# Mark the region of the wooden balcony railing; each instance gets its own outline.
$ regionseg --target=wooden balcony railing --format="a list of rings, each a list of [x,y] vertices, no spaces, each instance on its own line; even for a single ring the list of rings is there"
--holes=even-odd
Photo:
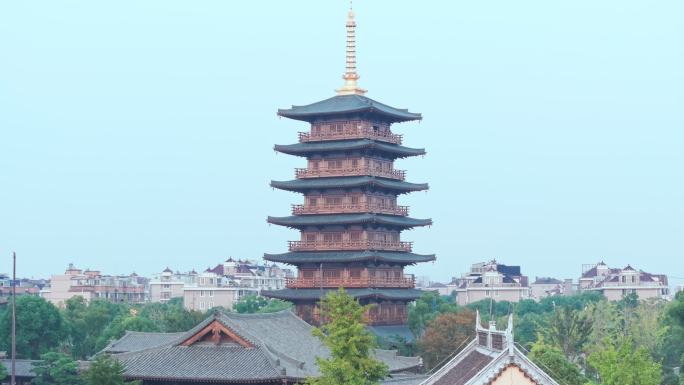
[[[412,252],[412,242],[390,241],[362,240],[355,241],[351,240],[345,240],[341,241],[289,241],[289,251],[313,251],[336,250],[376,250],[397,251]]]
[[[312,206],[307,206],[302,204],[296,205],[292,205],[292,215],[318,214],[349,213],[369,212],[393,215],[408,216],[409,212],[409,206],[400,206],[388,207],[374,204],[364,203],[359,203],[357,204],[342,204],[334,205]]]
[[[354,168],[338,168],[334,169],[322,168],[317,169],[299,168],[295,168],[295,176],[300,179],[303,178],[329,177],[346,176],[367,176],[365,175],[401,180],[405,180],[406,172],[403,170],[397,170],[393,169],[389,170],[384,170],[372,167],[356,167]]]
[[[342,131],[326,132],[299,132],[299,141],[302,142],[349,139],[365,138],[384,141],[395,144],[402,144],[402,135],[395,134],[388,130],[375,130],[370,127],[345,127]]]
[[[325,277],[321,280],[319,277],[311,278],[286,278],[286,288],[336,288],[340,287],[351,288],[367,288],[371,287],[394,288],[415,288],[415,281],[413,276],[408,275],[403,277],[397,278],[363,277],[356,278],[348,277],[343,277],[335,278]]]
[[[365,319],[368,325],[397,325],[406,324],[408,321],[408,315],[406,314],[385,315],[381,314],[377,314],[365,313]]]

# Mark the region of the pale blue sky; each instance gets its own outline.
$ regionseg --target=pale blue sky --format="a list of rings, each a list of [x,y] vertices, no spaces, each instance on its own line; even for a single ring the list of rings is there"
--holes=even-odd
[[[300,195],[270,189],[268,181],[291,179],[303,160],[272,152],[272,145],[293,143],[305,124],[275,117],[277,109],[333,97],[344,67],[346,1],[78,1],[5,1],[0,4],[0,239],[1,271],[8,271],[11,250],[20,254],[19,275],[43,276],[62,271],[69,262],[111,273],[154,273],[166,267],[183,270],[209,267],[228,256],[258,258],[265,252],[283,252],[297,232],[265,224],[266,215],[286,215]],[[426,157],[399,161],[398,168],[407,169],[409,181],[430,183],[431,191],[401,198],[417,218],[433,217],[434,226],[405,233],[404,240],[414,240],[416,253],[437,253],[437,262],[411,268],[409,272],[445,280],[464,271],[471,263],[495,257],[503,263],[521,264],[526,274],[577,278],[582,263],[604,261],[684,277],[684,2],[679,0],[467,1],[418,1],[357,0],[359,71],[370,98],[424,114],[424,122],[396,125],[408,146],[427,148]]]

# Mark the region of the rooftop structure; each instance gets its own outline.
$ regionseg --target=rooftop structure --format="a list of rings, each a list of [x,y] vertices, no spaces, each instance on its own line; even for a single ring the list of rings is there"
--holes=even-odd
[[[571,295],[575,291],[572,279],[566,279],[562,281],[551,277],[536,277],[535,281],[530,284],[530,294],[532,299],[539,300],[546,297],[556,295]]]
[[[241,314],[216,312],[192,329],[184,333],[152,333],[128,332],[120,339],[109,344],[102,352],[111,354],[126,366],[125,376],[130,380],[143,380],[143,384],[174,384],[178,383],[209,384],[247,383],[258,384],[282,384],[303,383],[307,377],[319,375],[315,357],[328,358],[330,354],[328,348],[312,334],[312,327],[288,311],[265,314]],[[417,370],[422,364],[420,358],[398,356],[395,351],[374,350],[375,357],[387,364],[392,374]]]
[[[556,381],[530,360],[515,345],[514,339],[512,315],[509,316],[507,328],[502,331],[496,329],[495,323],[491,321],[488,328],[482,328],[478,311],[476,325],[476,336],[467,346],[445,365],[420,384],[423,385],[478,385],[501,384],[530,385],[559,385]]]
[[[473,264],[470,271],[454,281],[455,284],[456,300],[459,305],[463,305],[489,298],[499,301],[517,302],[523,299],[527,299],[530,295],[527,276],[522,275],[520,266],[510,266],[498,263],[495,259],[491,261]]]
[[[366,92],[358,86],[355,46],[356,23],[351,9],[347,21],[347,62],[343,88],[337,90],[338,95],[312,104],[278,110],[279,116],[310,123],[310,131],[299,133],[299,143],[274,146],[275,151],[305,158],[308,167],[295,170],[295,179],[286,181],[271,181],[271,187],[304,194],[304,203],[293,205],[290,217],[267,217],[269,223],[300,230],[300,240],[289,241],[289,253],[265,254],[265,260],[295,265],[299,276],[287,280],[286,289],[262,291],[263,295],[294,302],[297,314],[306,321],[315,324],[319,322],[318,301],[329,291],[342,287],[365,304],[376,304],[366,316],[373,329],[407,324],[407,303],[420,296],[412,276],[403,274],[406,265],[435,260],[434,255],[421,255],[413,252],[413,243],[401,240],[402,231],[431,224],[432,220],[409,217],[409,207],[398,205],[397,198],[402,194],[429,189],[427,184],[407,182],[406,171],[395,169],[394,160],[426,154],[424,149],[404,147],[402,137],[391,130],[392,124],[423,119],[421,115],[387,105],[364,96]]]
[[[584,265],[582,275],[579,279],[579,291],[586,291],[591,290],[600,292],[609,300],[620,300],[625,296],[634,293],[641,299],[656,298],[667,298],[669,294],[668,280],[666,275],[662,274],[653,274],[635,269],[629,265],[623,268],[610,268],[603,261],[593,265]]]

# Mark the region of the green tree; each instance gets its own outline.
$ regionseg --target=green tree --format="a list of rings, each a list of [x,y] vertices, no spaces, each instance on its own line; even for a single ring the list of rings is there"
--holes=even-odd
[[[145,304],[140,310],[138,316],[152,321],[160,332],[176,332],[187,331],[203,320],[205,316],[203,313],[195,311],[189,311],[185,309],[181,301],[167,302],[169,303],[153,303]]]
[[[415,336],[421,335],[428,322],[434,319],[437,315],[447,313],[454,313],[458,311],[459,307],[454,301],[454,297],[450,296],[441,296],[434,292],[425,292],[422,296],[409,306],[408,315],[408,325]]]
[[[124,365],[122,363],[108,355],[99,355],[90,365],[90,366],[83,374],[85,381],[85,385],[140,385],[142,381],[136,381],[126,382],[124,377],[125,369]]]
[[[79,385],[83,383],[78,376],[78,367],[76,362],[69,356],[65,354],[56,352],[50,352],[42,355],[39,360],[33,364],[33,371],[36,375],[31,383],[35,385]]]
[[[85,359],[95,354],[98,350],[98,340],[104,331],[112,322],[117,317],[123,314],[129,314],[130,308],[127,304],[116,304],[103,300],[98,299],[87,301],[82,296],[75,296],[66,301],[64,310],[62,312],[66,327],[67,335],[67,339],[72,355],[76,359]]]
[[[0,365],[0,381],[4,380],[7,377],[8,373],[6,368],[5,365],[1,364]]]
[[[545,344],[542,339],[532,345],[531,351],[528,356],[532,361],[543,369],[548,374],[561,385],[582,385],[587,381],[584,377],[577,366],[568,360],[561,350],[555,347]]]
[[[17,298],[16,303],[17,309],[16,313],[17,323],[16,336],[17,356],[36,360],[42,354],[54,349],[62,342],[65,336],[64,323],[61,315],[56,307],[42,298],[33,296],[22,296]],[[0,315],[0,350],[11,351],[11,319],[12,309],[9,305],[7,310]]]
[[[518,317],[514,325],[515,341],[527,349],[531,349],[532,344],[537,341],[539,332],[539,325],[544,322],[544,315],[531,312]]]
[[[592,330],[591,323],[585,313],[574,309],[569,307],[556,307],[547,320],[542,331],[546,341],[557,347],[573,362],[577,363],[580,356]]]
[[[284,310],[289,308],[293,305],[288,302],[275,299],[268,299],[264,297],[255,295],[249,295],[241,298],[238,302],[233,305],[233,310],[239,313],[269,313]]]
[[[386,365],[372,357],[372,350],[376,345],[374,337],[365,329],[364,314],[369,306],[362,306],[352,297],[346,294],[341,287],[338,292],[330,292],[321,302],[321,315],[325,321],[321,327],[314,329],[314,333],[330,350],[331,355],[329,359],[316,358],[321,376],[307,379],[307,385],[369,385],[376,384],[388,375],[388,369]]]
[[[599,349],[589,355],[588,360],[589,365],[598,372],[597,383],[603,385],[660,385],[662,377],[661,366],[652,359],[646,348],[642,347],[634,348],[633,341],[629,338],[625,338],[617,343],[607,340],[604,343]]]
[[[446,313],[438,315],[435,319],[429,322],[424,332],[418,341],[418,346],[427,369],[430,370],[443,363],[445,359],[461,349],[474,337],[475,331],[475,313],[468,309],[463,309],[457,313]]]

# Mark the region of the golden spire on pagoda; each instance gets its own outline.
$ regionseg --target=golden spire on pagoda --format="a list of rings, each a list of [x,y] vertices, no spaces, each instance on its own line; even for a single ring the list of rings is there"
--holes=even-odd
[[[364,95],[367,91],[358,87],[357,81],[360,77],[356,72],[356,59],[355,36],[356,25],[354,12],[353,11],[351,1],[346,24],[347,37],[346,50],[346,70],[343,76],[344,84],[342,88],[336,90],[338,95]]]

